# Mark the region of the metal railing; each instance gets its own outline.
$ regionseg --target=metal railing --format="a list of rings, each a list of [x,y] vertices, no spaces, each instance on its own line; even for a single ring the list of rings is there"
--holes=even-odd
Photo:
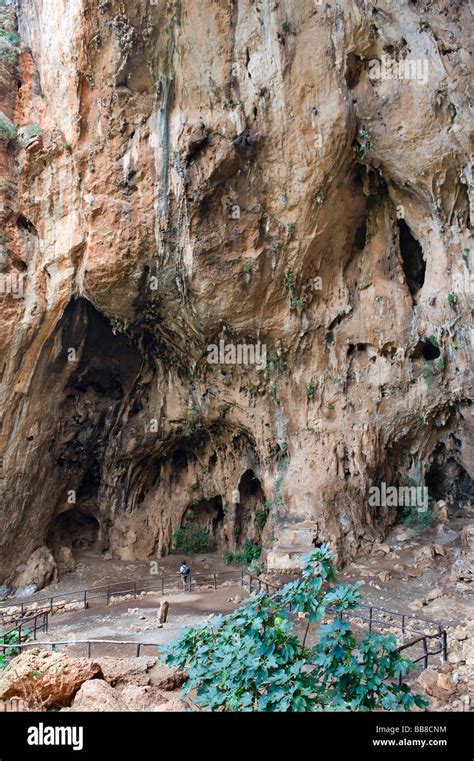
[[[5,631],[0,632],[0,648],[4,655],[7,651],[14,650],[24,641],[28,640],[32,637],[35,642],[37,639],[37,634],[41,632],[47,633],[49,628],[49,611],[42,611],[33,615],[17,619],[13,627]],[[10,643],[7,639],[11,639]]]
[[[409,649],[413,650],[408,654],[410,660],[415,664],[423,661],[424,668],[428,668],[430,656],[441,655],[442,661],[447,661],[447,633],[440,622],[410,614],[398,612],[373,605],[362,604],[357,609],[344,611],[340,616],[358,620],[368,624],[368,631],[372,632],[373,628],[392,629],[401,634],[402,644],[396,649],[400,652]],[[248,589],[250,594],[254,591],[265,591],[268,595],[270,587],[276,595],[280,588],[277,586],[253,577],[250,573],[244,572],[244,576],[248,578]],[[414,634],[419,635],[405,643],[406,634]],[[433,649],[429,647],[431,640],[436,640],[437,648]],[[412,651],[418,646],[422,647],[422,655]],[[332,613],[338,612],[329,606],[327,610]],[[425,629],[420,629],[420,623]]]
[[[34,600],[11,604],[8,600],[0,603],[0,617],[4,608],[10,609],[3,616],[13,616],[15,622],[20,628],[28,620],[34,620],[34,640],[38,631],[48,631],[48,615],[61,610],[67,610],[68,605],[79,604],[84,609],[88,608],[91,601],[103,600],[108,606],[113,599],[129,595],[135,599],[141,594],[149,592],[157,592],[164,596],[166,590],[180,588],[191,592],[193,585],[206,585],[216,590],[226,582],[234,579],[250,593],[263,591],[267,594],[277,594],[282,586],[261,579],[242,569],[241,571],[214,572],[190,575],[183,586],[177,578],[179,574],[155,576],[96,586],[63,594],[58,594]],[[374,628],[392,629],[401,635],[402,644],[398,647],[399,653],[412,648],[410,660],[415,664],[423,661],[426,669],[430,656],[439,655],[447,661],[447,633],[440,622],[372,605],[363,604],[355,610],[345,610],[341,616],[355,619],[367,624],[370,633]],[[47,602],[47,609],[30,608],[30,618],[23,617],[28,605],[39,605]],[[118,645],[123,641],[91,640],[77,640],[77,642],[99,642]],[[431,640],[436,640],[439,646],[434,650],[429,647]],[[38,627],[37,620],[44,615],[42,628]],[[405,635],[418,635],[405,643]],[[16,614],[11,612],[14,607],[18,608]],[[334,609],[328,608],[328,612],[335,613]],[[144,643],[133,643],[137,645],[148,646]],[[421,648],[422,654],[413,651]],[[63,644],[75,644],[68,641]],[[51,643],[58,645],[63,643]]]
[[[0,618],[6,618],[14,620],[18,617],[23,617],[26,613],[30,613],[47,610],[52,614],[73,605],[79,605],[84,609],[88,608],[91,601],[96,600],[103,600],[108,606],[113,598],[130,595],[135,599],[141,594],[149,592],[158,592],[164,595],[168,590],[177,588],[191,591],[193,585],[208,585],[216,589],[227,581],[232,579],[239,580],[243,587],[242,580],[243,571],[220,572],[202,573],[188,576],[185,585],[177,578],[178,574],[147,577],[108,584],[99,585],[69,592],[18,602],[6,600],[0,603]]]
[[[123,647],[126,646],[133,646],[135,657],[140,657],[142,648],[151,647],[157,649],[161,646],[159,643],[138,642],[135,640],[117,640],[95,639],[79,639],[77,640],[68,640],[46,641],[37,642],[29,641],[21,643],[15,643],[14,647],[22,650],[28,648],[49,648],[54,652],[63,647],[75,647],[79,645],[85,645],[85,653],[89,659],[92,655],[92,645],[103,645]]]

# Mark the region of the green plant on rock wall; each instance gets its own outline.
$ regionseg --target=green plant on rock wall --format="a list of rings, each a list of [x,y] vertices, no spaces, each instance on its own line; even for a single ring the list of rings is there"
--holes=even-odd
[[[216,548],[207,531],[191,522],[191,523],[177,530],[173,536],[173,540],[176,550],[189,554],[193,554],[201,552],[205,552]]]
[[[7,140],[11,140],[16,137],[17,131],[16,126],[4,114],[0,112],[0,137]]]
[[[267,521],[268,515],[268,509],[264,508],[256,509],[255,516],[255,523],[259,530],[263,530]]]
[[[309,400],[314,400],[316,393],[317,385],[316,381],[312,378],[306,383],[306,395]]]
[[[364,126],[359,131],[358,135],[359,147],[359,160],[365,160],[368,152],[374,148],[374,145],[371,139],[370,135],[368,131]]]

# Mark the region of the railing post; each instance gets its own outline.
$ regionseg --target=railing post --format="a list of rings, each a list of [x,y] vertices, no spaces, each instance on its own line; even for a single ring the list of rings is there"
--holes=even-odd
[[[404,644],[405,640],[405,614],[403,614],[402,617],[402,644]]]
[[[424,665],[425,669],[428,668],[428,657],[429,655],[428,650],[426,637],[423,637],[423,641],[424,661]]]
[[[369,611],[369,633],[371,633],[372,629],[372,622],[373,610],[372,606],[370,606]]]
[[[140,656],[140,652],[141,644],[139,643],[137,644],[136,653],[136,657],[138,657]]]
[[[88,641],[87,646],[88,658],[91,658],[91,648],[92,644],[91,641]]]
[[[446,630],[443,630],[442,635],[442,655],[443,661],[447,661],[447,634]]]
[[[55,598],[51,597],[50,600],[50,611],[52,615],[53,612],[53,599]]]
[[[87,589],[85,589],[84,592],[83,599],[84,609],[87,609]]]
[[[137,584],[135,580],[134,585],[134,599],[136,599],[137,595]]]
[[[243,569],[241,569],[240,576],[240,583],[241,587],[244,587],[244,574]]]
[[[34,618],[33,631],[33,639],[36,641],[37,622],[37,617],[35,614]]]
[[[22,625],[21,620],[18,627],[18,642],[21,643],[21,635]]]
[[[214,588],[216,591],[217,587],[217,577],[216,573],[213,574],[214,582]]]

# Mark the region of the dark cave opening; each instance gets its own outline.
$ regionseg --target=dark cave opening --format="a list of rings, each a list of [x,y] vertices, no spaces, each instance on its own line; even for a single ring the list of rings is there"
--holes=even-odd
[[[240,480],[238,489],[240,501],[236,506],[234,529],[234,535],[236,547],[241,547],[247,539],[258,543],[260,540],[261,529],[264,522],[265,514],[264,510],[265,500],[260,481],[252,469],[249,469],[245,471]]]
[[[68,353],[72,348],[78,353],[78,359],[67,383],[66,390],[69,395],[76,393],[82,395],[92,392],[106,399],[121,400],[129,383],[135,378],[141,363],[141,356],[126,334],[117,330],[114,334],[111,321],[98,311],[85,299],[80,298],[72,301],[68,304],[63,317],[64,325],[62,336],[63,353],[68,357]],[[62,365],[65,357],[61,356],[58,360],[58,365]]]
[[[439,347],[433,341],[429,340],[420,340],[415,347],[412,354],[412,359],[414,360],[422,358],[427,361],[431,361],[437,358],[439,358],[441,353]]]
[[[413,297],[422,287],[425,277],[426,263],[423,254],[422,247],[412,234],[409,227],[403,219],[399,219],[397,222],[399,234],[399,245],[402,262],[406,280],[410,291]]]
[[[429,495],[435,500],[445,500],[455,506],[460,506],[466,502],[474,500],[474,482],[460,462],[455,457],[453,452],[448,450],[443,442],[435,448],[431,460],[426,469],[425,481],[428,488]]]
[[[72,509],[62,513],[56,517],[50,530],[47,539],[47,544],[53,552],[57,552],[61,547],[68,547],[74,552],[84,550],[95,551],[99,551],[99,524],[96,518],[89,513],[83,511],[79,508],[72,508]]]
[[[195,551],[201,551],[227,546],[227,538],[224,529],[224,512],[222,499],[219,495],[210,499],[192,502],[187,508],[182,518],[181,529],[183,539]]]

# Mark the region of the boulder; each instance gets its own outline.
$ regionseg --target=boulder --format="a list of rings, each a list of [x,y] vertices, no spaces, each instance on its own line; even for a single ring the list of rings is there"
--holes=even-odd
[[[468,559],[463,557],[459,557],[458,559],[454,561],[450,569],[449,574],[449,579],[452,581],[465,580],[469,581],[472,580],[474,572],[474,566]]]
[[[97,659],[102,671],[104,679],[112,686],[132,684],[140,686],[144,686],[150,684],[151,678],[157,659],[153,657],[141,656],[137,658],[117,658],[105,656]],[[171,668],[165,667],[168,673],[173,673]]]
[[[57,563],[61,571],[66,572],[70,572],[75,570],[76,566],[76,562],[73,555],[72,551],[68,546],[63,546],[59,548],[56,554]]]
[[[45,650],[39,651],[25,651],[14,659],[0,675],[0,699],[4,699],[17,696],[23,699],[31,705],[34,710],[57,708],[68,706],[83,683],[90,680],[103,678],[102,670],[98,663],[86,658],[75,658],[69,657],[62,653],[54,653]]]
[[[85,681],[77,693],[71,708],[73,711],[96,712],[121,712],[130,710],[127,700],[122,698],[118,691],[105,681],[98,679]],[[139,690],[144,688],[137,687],[135,689]]]
[[[432,601],[443,596],[443,591],[441,588],[437,587],[429,591],[425,598],[427,602]]]
[[[436,698],[442,701],[448,701],[456,691],[456,686],[450,674],[436,671],[433,667],[428,667],[418,676],[417,681],[425,690],[428,695]]]
[[[13,587],[17,590],[17,594],[30,594],[58,580],[58,572],[55,560],[50,550],[45,546],[41,546],[34,551],[29,557],[26,563],[21,565],[17,570],[13,583]]]
[[[414,560],[417,565],[423,565],[430,564],[435,556],[435,551],[433,545],[426,545],[416,550],[414,554]]]

